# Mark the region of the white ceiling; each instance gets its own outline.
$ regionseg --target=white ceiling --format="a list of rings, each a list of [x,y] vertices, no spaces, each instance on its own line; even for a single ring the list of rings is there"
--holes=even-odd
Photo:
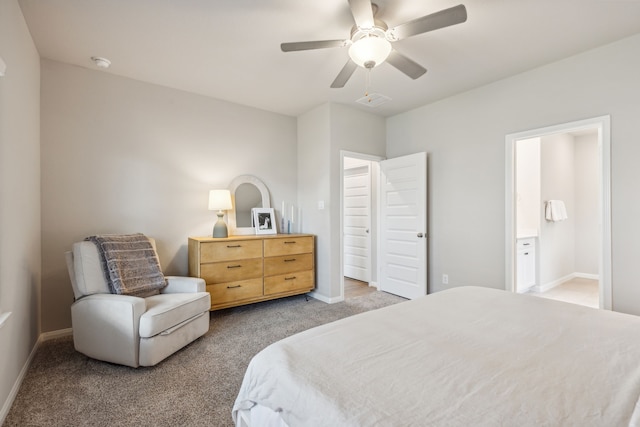
[[[349,38],[353,20],[346,0],[19,0],[23,13],[41,57],[94,69],[90,56],[104,56],[113,62],[106,72],[275,112],[295,116],[329,101],[346,104],[380,115],[389,116],[591,49],[640,32],[640,0],[375,0],[379,7],[378,17],[391,26],[462,3],[467,7],[468,19],[465,23],[419,35],[394,43],[394,48],[427,68],[428,72],[417,80],[412,80],[387,63],[373,69],[371,91],[389,96],[392,100],[374,109],[355,103],[365,92],[365,69],[358,69],[343,89],[329,89],[330,84],[348,59],[347,48],[282,53],[279,44],[285,42]]]

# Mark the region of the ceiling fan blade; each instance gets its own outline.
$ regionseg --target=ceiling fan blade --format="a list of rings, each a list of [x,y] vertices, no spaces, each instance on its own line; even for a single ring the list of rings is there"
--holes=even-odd
[[[396,51],[392,50],[386,61],[391,65],[399,70],[411,78],[416,79],[426,73],[426,69],[417,63]]]
[[[393,41],[397,41],[409,37],[449,26],[465,22],[467,19],[467,14],[465,6],[461,4],[456,6],[428,15],[416,19],[397,26],[388,30],[387,33]]]
[[[370,0],[349,0],[349,3],[353,17],[357,26],[361,28],[374,28],[374,21],[372,5]]]
[[[350,60],[348,60],[333,82],[330,87],[333,88],[343,88],[351,76],[357,68],[357,64]]]
[[[315,41],[299,42],[281,43],[281,49],[283,52],[298,51],[318,49],[339,47],[343,47],[347,45],[348,41],[346,40],[326,40],[322,41]]]

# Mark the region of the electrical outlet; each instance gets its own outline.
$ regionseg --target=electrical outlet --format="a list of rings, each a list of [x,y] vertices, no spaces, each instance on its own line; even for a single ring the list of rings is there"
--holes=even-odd
[[[449,282],[448,274],[443,274],[442,277],[442,284],[448,284]]]

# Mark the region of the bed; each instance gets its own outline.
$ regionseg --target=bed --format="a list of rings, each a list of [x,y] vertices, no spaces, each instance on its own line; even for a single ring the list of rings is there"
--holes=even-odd
[[[231,414],[238,426],[496,426],[640,426],[640,317],[633,316],[487,288],[461,287],[357,315],[302,332],[270,345],[251,360]]]

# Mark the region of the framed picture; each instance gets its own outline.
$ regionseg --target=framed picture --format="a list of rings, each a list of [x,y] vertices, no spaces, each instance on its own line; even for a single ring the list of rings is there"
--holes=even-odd
[[[256,234],[277,234],[276,228],[275,215],[273,208],[252,208],[253,216]]]

